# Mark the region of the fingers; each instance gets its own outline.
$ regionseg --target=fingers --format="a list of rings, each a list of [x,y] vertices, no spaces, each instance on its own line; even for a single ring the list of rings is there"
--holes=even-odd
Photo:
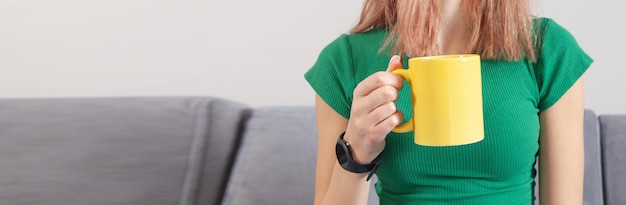
[[[369,113],[370,111],[384,103],[395,101],[398,97],[398,91],[403,87],[403,79],[396,74],[385,72],[378,72],[369,76],[358,84],[353,92],[354,100],[357,101],[363,101],[368,102],[366,106],[357,107],[357,109],[364,109],[359,112],[361,113]],[[401,68],[400,56],[395,55],[389,61],[387,70],[391,70]]]
[[[403,118],[402,112],[397,111],[394,102],[389,102],[377,108],[373,111],[367,117],[356,120],[357,119],[351,119],[349,123],[354,126],[347,126],[353,129],[348,128],[345,139],[352,144],[354,160],[361,163],[366,163],[371,161],[381,152],[384,147],[386,135],[402,122]],[[351,137],[348,139],[349,132]]]
[[[391,115],[387,118],[382,121],[379,122],[378,126],[384,128],[384,129],[388,134],[390,132],[396,127],[404,120],[404,116],[403,113],[398,110],[396,110],[396,112]]]
[[[398,99],[398,91],[395,87],[388,85],[384,85],[371,92],[369,95],[360,98],[363,98],[360,100],[367,102],[367,104],[361,107],[363,108],[362,113],[366,114],[371,112],[378,107],[381,106],[386,103],[393,102]]]
[[[401,57],[399,55],[395,55],[390,59],[387,70],[385,71],[389,72],[393,71],[393,70],[402,68]]]
[[[399,124],[403,119],[402,113],[398,111],[395,102],[389,102],[380,106],[375,109],[368,115],[369,119],[373,123],[378,127],[382,127],[381,130],[386,134]]]
[[[381,71],[373,74],[361,81],[354,90],[353,95],[353,99],[350,117],[346,134],[344,139],[349,141],[353,145],[354,157],[360,159],[371,160],[381,152],[384,146],[384,142],[386,135],[402,121],[403,117],[402,113],[398,111],[395,102],[398,98],[398,91],[403,87],[403,80],[399,75],[389,72],[385,72]],[[393,56],[388,63],[387,71],[391,71],[402,67],[400,56]]]
[[[403,82],[402,78],[395,74],[387,72],[378,72],[369,76],[358,84],[354,91],[354,96],[366,96],[378,88],[387,85],[394,87],[398,90],[402,88]]]
[[[353,94],[356,96],[366,96],[371,92],[379,87],[386,85],[390,85],[394,87],[398,90],[402,88],[403,82],[402,78],[395,74],[389,73],[389,72],[402,67],[401,58],[397,55],[393,55],[390,60],[386,72],[378,72],[371,75],[359,83],[355,89]]]
[[[402,88],[403,84],[403,79],[396,74],[388,72],[378,72],[369,76],[358,84],[355,89],[353,94],[354,100],[352,108],[353,114],[361,115],[365,115],[385,103],[392,102],[398,98],[398,90]],[[397,69],[402,67],[399,56],[395,55],[390,59],[387,70]]]

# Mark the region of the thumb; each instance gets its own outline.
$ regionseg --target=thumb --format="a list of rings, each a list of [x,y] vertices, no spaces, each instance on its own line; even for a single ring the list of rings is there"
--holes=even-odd
[[[389,72],[390,72],[396,69],[402,68],[402,66],[401,57],[399,55],[396,55],[392,56],[389,62],[388,67],[386,71]]]

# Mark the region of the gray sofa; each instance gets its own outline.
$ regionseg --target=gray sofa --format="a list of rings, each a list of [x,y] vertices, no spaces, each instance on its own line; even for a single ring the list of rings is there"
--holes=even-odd
[[[197,205],[225,204],[230,205],[282,205],[311,204],[313,199],[316,144],[314,107],[289,107],[285,106],[253,108],[237,102],[211,97],[126,97],[128,98],[0,99],[0,204],[5,205]],[[609,115],[597,116],[587,109],[585,119],[586,172],[585,177],[585,204],[626,205],[626,177],[624,173],[626,154],[621,151],[626,148],[626,115]],[[376,204],[376,194],[372,194],[370,204]]]

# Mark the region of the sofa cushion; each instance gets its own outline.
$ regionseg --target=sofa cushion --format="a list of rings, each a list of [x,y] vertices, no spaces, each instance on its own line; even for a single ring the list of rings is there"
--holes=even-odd
[[[239,123],[238,114],[219,120],[209,113],[217,112],[220,118],[225,117],[221,113],[243,113],[245,106],[213,98],[179,97],[166,98],[144,97],[140,98],[35,99],[0,99],[0,188],[0,198],[3,204],[53,205],[128,204],[164,205],[179,204],[193,204],[202,190],[210,190],[204,198],[212,198],[214,205],[219,201],[219,190],[223,190],[232,149],[237,140],[236,133]],[[212,166],[205,165],[206,157],[213,161]],[[203,175],[213,175],[206,179]]]
[[[624,175],[626,168],[626,154],[624,154],[624,150],[626,150],[626,115],[603,115],[599,117],[601,133],[603,168],[604,180],[605,202],[610,205],[626,204],[626,178]]]
[[[246,126],[241,145],[223,203],[229,205],[249,205],[266,204],[279,205],[312,204],[313,200],[315,171],[315,165],[317,146],[316,124],[314,110],[310,107],[266,107],[253,110]]]
[[[317,148],[317,131],[314,108],[310,107],[265,107],[253,110],[247,123],[239,152],[223,203],[227,205],[251,205],[266,204],[279,205],[312,204],[314,196],[315,167]],[[378,198],[372,184],[368,204],[378,204]],[[371,181],[376,182],[376,176]]]

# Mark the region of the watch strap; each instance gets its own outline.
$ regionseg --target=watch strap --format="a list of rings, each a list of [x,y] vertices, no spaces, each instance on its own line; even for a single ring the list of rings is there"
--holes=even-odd
[[[337,141],[336,150],[337,159],[342,168],[348,171],[355,173],[363,173],[370,172],[368,175],[366,180],[370,181],[369,180],[377,170],[381,160],[381,156],[380,154],[371,162],[367,164],[360,164],[356,162],[353,158],[352,151],[349,143],[343,140],[345,133],[344,131],[339,137]]]

